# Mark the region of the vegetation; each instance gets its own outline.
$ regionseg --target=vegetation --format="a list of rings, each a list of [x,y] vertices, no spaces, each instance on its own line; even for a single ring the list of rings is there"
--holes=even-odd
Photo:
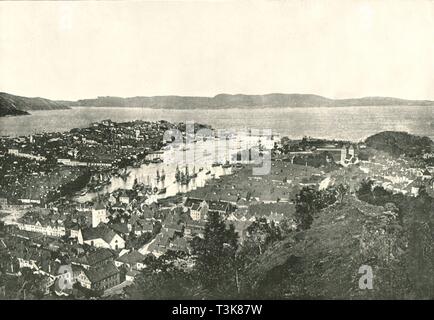
[[[32,98],[22,97],[0,92],[0,116],[13,115],[25,115],[30,114],[25,111],[32,110],[38,110],[61,109],[68,109],[67,105],[62,102],[51,101],[51,100],[40,98]]]
[[[296,197],[296,222],[299,230],[304,230],[309,229],[314,219],[314,215],[318,213],[320,210],[333,203],[337,200],[338,191],[335,189],[329,189],[322,191],[317,191],[316,189],[309,187],[304,187]],[[342,189],[338,189],[343,193]]]
[[[386,131],[374,135],[367,138],[365,142],[366,142],[367,146],[379,150],[384,151],[392,155],[397,157],[402,155],[411,156],[409,157],[419,156],[426,152],[430,152],[432,149],[433,143],[431,139],[427,137],[421,137],[413,135],[403,132]]]
[[[196,257],[194,270],[196,274],[195,275],[202,288],[206,291],[208,296],[214,298],[227,298],[227,292],[236,292],[235,288],[239,288],[238,277],[238,261],[237,257],[238,241],[238,237],[233,225],[230,225],[228,229],[223,219],[218,212],[210,212],[208,216],[208,221],[206,225],[204,239],[197,238],[192,242],[193,253]]]

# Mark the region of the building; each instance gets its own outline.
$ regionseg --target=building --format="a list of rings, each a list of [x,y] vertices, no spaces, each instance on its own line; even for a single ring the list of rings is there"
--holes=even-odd
[[[87,270],[88,269],[100,267],[114,260],[114,253],[110,249],[102,248],[97,248],[87,252],[79,256],[71,258],[71,264],[74,265],[80,266]]]
[[[17,226],[21,230],[32,232],[40,233],[46,236],[57,237],[61,237],[66,235],[66,230],[64,224],[62,220],[49,217],[45,217],[41,215],[39,216],[29,213],[31,214],[27,214],[18,220]]]
[[[101,223],[108,223],[107,211],[105,206],[102,202],[98,202],[93,205],[91,212],[92,218],[92,227],[95,228]]]
[[[7,198],[0,198],[0,208],[6,208],[8,204],[8,202]]]
[[[122,190],[119,196],[119,202],[127,205],[129,204],[131,199],[130,200],[129,192],[126,190]]]
[[[93,290],[101,290],[103,291],[111,288],[119,284],[120,284],[120,272],[118,268],[111,262],[108,263],[96,268],[92,268],[88,270],[83,268],[74,268],[73,272],[75,281],[85,288]]]
[[[208,204],[205,200],[199,203],[195,202],[195,204],[194,202],[190,209],[190,215],[192,219],[193,220],[197,221],[203,219],[204,221],[207,217],[207,215],[209,208]]]
[[[46,158],[42,156],[25,153],[20,152],[18,149],[8,149],[8,154],[18,157],[20,157],[34,160],[39,161],[45,161],[46,159]]]
[[[135,270],[139,271],[142,270],[146,267],[144,263],[145,256],[139,252],[135,250],[129,252],[124,254],[116,259],[114,263],[118,267],[124,266],[125,267],[129,270]]]
[[[422,180],[430,180],[432,179],[432,175],[431,174],[428,170],[429,169],[425,169],[425,170],[422,174]]]
[[[353,145],[346,146],[344,145],[341,149],[340,164],[344,166],[348,165],[352,163],[356,163],[358,159],[355,153],[355,149],[354,149]]]
[[[194,198],[189,198],[189,197],[184,200],[183,207],[190,210],[190,214],[192,219],[196,221],[201,220],[206,220],[206,217],[209,211],[217,212],[222,215],[227,215],[236,210],[236,206],[235,206],[229,202],[218,200],[220,201],[212,200],[206,200]]]
[[[115,250],[117,250],[125,248],[125,240],[111,229],[104,225],[101,225],[95,228],[87,228],[79,231],[78,240],[79,244],[87,244],[99,248],[105,248]]]

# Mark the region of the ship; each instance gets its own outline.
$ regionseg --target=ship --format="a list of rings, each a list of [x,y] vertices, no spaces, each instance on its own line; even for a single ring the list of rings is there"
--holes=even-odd
[[[189,184],[189,183],[191,179],[190,175],[189,174],[188,168],[186,165],[185,169],[185,173],[181,173],[181,180],[180,178],[181,185],[185,185]]]
[[[198,175],[195,171],[195,167],[193,167],[193,172],[191,176],[191,178],[197,178]]]
[[[179,182],[181,179],[181,173],[178,166],[177,165],[176,170],[175,176],[176,182]]]

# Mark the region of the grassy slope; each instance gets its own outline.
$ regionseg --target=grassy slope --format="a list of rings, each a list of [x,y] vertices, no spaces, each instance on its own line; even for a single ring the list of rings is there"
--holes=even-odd
[[[381,240],[383,213],[384,209],[361,202],[351,196],[347,196],[342,203],[323,210],[315,220],[311,228],[304,232],[295,233],[290,237],[276,244],[264,254],[252,265],[245,280],[253,283],[254,290],[250,290],[256,298],[319,298],[348,299],[367,298],[386,295],[385,288],[382,284],[389,275],[385,267],[389,263],[387,247]],[[358,273],[359,267],[364,264],[372,265],[377,281],[374,290],[359,290],[358,283],[360,277]]]

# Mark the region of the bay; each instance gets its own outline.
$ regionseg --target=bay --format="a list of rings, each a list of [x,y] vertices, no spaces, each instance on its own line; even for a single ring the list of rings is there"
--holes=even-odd
[[[206,109],[187,109],[179,110],[136,108],[97,107],[74,107],[66,110],[34,111],[29,116],[6,117],[0,118],[0,135],[16,136],[55,131],[64,132],[76,127],[87,127],[93,122],[109,119],[119,122],[139,119],[148,121],[165,120],[173,122],[193,121],[208,124],[216,128],[239,130],[247,128],[262,129],[270,129],[274,132],[294,138],[299,138],[306,136],[325,138],[346,139],[356,141],[363,139],[371,135],[385,130],[404,131],[414,134],[428,136],[434,140],[434,106],[365,106],[361,107],[326,107],[304,108],[256,108]]]

